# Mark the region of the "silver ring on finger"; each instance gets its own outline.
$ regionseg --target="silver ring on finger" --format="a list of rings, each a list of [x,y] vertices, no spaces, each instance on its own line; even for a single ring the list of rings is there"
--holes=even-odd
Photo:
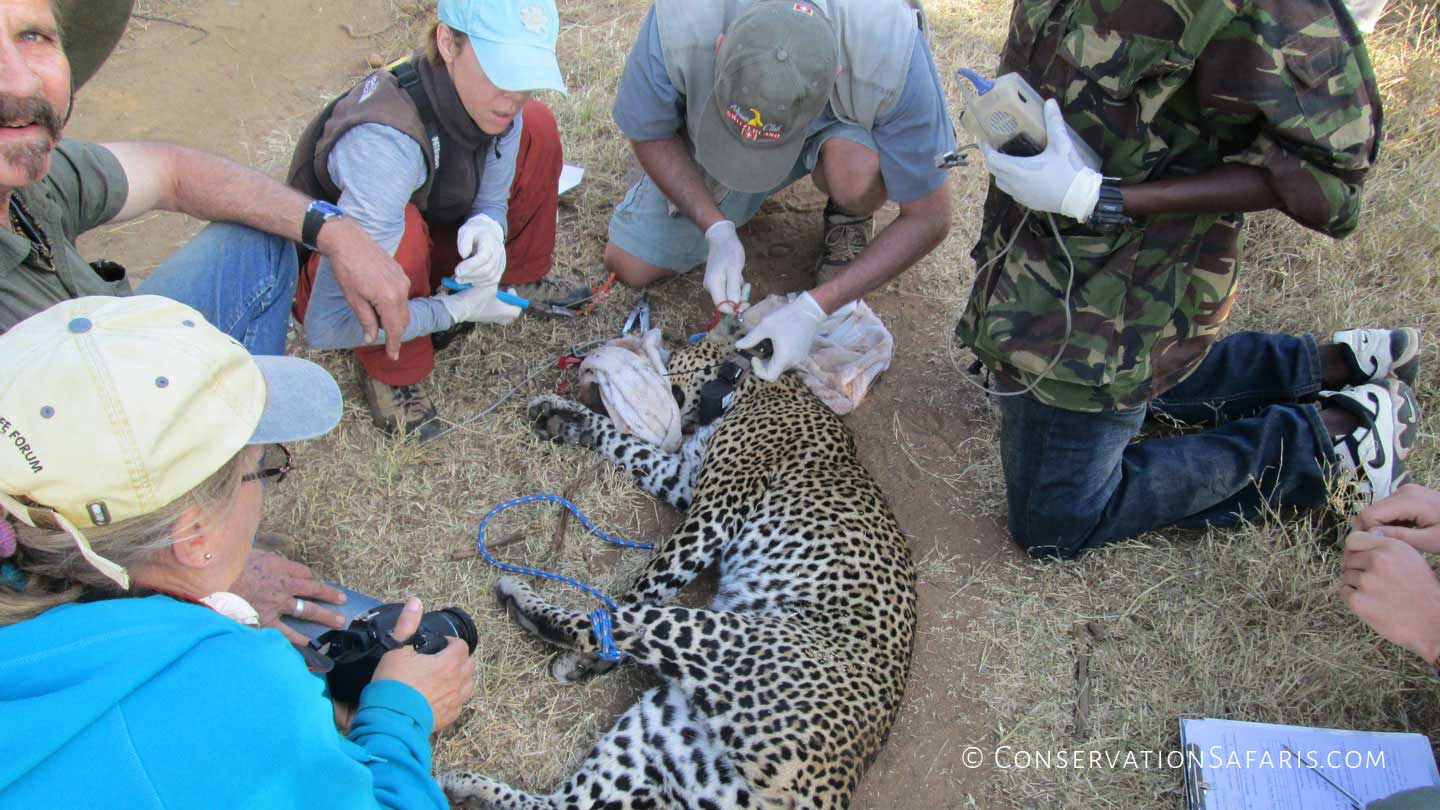
[[[305,604],[301,598],[297,597],[295,601],[293,615],[297,617],[301,616],[305,607]]]

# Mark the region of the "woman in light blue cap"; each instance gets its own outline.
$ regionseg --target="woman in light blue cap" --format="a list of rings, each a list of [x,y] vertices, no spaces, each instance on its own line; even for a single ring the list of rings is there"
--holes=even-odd
[[[375,426],[390,434],[409,434],[422,441],[436,437],[445,429],[422,382],[435,367],[434,350],[477,323],[500,324],[513,320],[521,310],[495,296],[502,285],[528,300],[569,305],[591,296],[589,285],[558,282],[551,277],[562,153],[554,115],[530,94],[539,90],[566,91],[555,52],[560,20],[552,0],[439,0],[437,21],[421,50],[369,76],[320,112],[300,136],[288,176],[289,184],[353,217],[381,247],[391,252],[410,278],[410,319],[398,359],[389,357],[379,346],[368,344],[324,257],[312,256],[302,267],[296,309],[311,345],[325,349],[355,348],[360,386]],[[436,295],[445,277],[467,288],[449,295]]]
[[[0,520],[0,711],[0,807],[447,808],[447,801],[430,774],[429,734],[453,722],[472,689],[473,664],[463,642],[426,656],[403,646],[383,656],[342,737],[325,685],[278,630],[255,628],[256,612],[230,590],[244,565],[261,512],[263,486],[278,484],[290,470],[289,452],[280,445],[329,432],[341,414],[340,392],[328,372],[298,357],[254,357],[184,304],[156,296],[78,298],[57,304],[0,335],[0,503],[22,526]],[[408,639],[420,622],[421,604],[411,599],[393,632]]]

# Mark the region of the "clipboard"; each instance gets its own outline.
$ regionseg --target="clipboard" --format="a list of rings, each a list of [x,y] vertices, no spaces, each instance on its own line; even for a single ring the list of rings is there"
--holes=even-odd
[[[1330,780],[1365,804],[1414,787],[1440,787],[1440,777],[1430,740],[1422,734],[1393,732],[1369,732],[1213,719],[1181,719],[1181,750],[1185,753],[1184,773],[1187,810],[1351,810],[1355,805]]]

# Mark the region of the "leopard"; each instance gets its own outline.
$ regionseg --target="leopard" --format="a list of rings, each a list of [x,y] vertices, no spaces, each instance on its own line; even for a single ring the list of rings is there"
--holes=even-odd
[[[724,339],[707,339],[676,351],[667,365],[672,390],[690,435],[675,453],[620,431],[608,417],[560,395],[541,396],[528,403],[527,414],[536,436],[558,443],[591,449],[630,472],[644,490],[684,511],[679,527],[660,542],[610,617],[614,646],[626,659],[657,674],[661,684],[643,693],[590,750],[577,772],[549,795],[534,795],[479,774],[448,770],[440,782],[452,802],[472,810],[610,810],[760,808],[848,808],[864,772],[877,756],[901,708],[911,663],[917,617],[916,577],[909,544],[878,483],[857,457],[855,438],[845,423],[791,371],[771,382],[749,372],[749,356]],[[558,608],[521,580],[507,575],[497,582],[494,593],[515,624],[561,651],[551,662],[551,675],[563,681],[579,681],[609,670],[591,614]],[[703,385],[720,377],[727,361],[742,373],[722,417],[696,428]],[[701,572],[718,565],[718,586],[707,608],[689,608],[670,604]]]

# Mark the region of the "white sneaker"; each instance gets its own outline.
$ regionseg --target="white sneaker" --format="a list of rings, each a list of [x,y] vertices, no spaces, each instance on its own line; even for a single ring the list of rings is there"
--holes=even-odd
[[[1348,434],[1335,438],[1334,449],[1340,466],[1357,477],[1361,493],[1373,501],[1386,497],[1406,481],[1407,471],[1403,463],[1417,439],[1419,415],[1412,391],[1403,381],[1392,378],[1336,392],[1321,392],[1321,401],[1324,407],[1340,408],[1356,417],[1361,424]]]
[[[1412,387],[1418,374],[1421,343],[1421,331],[1411,326],[1395,329],[1362,328],[1346,330],[1333,334],[1332,343],[1349,349],[1344,354],[1351,373],[1352,381],[1358,380],[1359,384],[1379,382],[1387,377],[1395,377]]]

